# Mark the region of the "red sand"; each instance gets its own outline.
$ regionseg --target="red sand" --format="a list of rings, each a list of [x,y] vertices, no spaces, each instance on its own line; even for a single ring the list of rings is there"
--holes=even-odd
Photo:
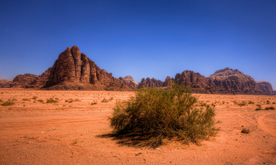
[[[0,164],[64,164],[68,165],[85,164],[191,164],[220,164],[224,165],[237,164],[276,164],[276,110],[269,110],[255,111],[256,105],[261,104],[263,108],[270,106],[276,106],[273,102],[276,102],[276,96],[230,95],[218,95],[194,94],[200,100],[209,104],[214,103],[216,106],[216,127],[220,127],[219,133],[208,141],[204,141],[199,145],[192,144],[188,145],[182,144],[178,142],[168,142],[164,145],[156,149],[142,148],[137,148],[121,145],[115,140],[111,138],[104,138],[98,136],[111,133],[112,129],[109,126],[108,116],[112,114],[112,108],[115,106],[116,100],[126,100],[130,96],[135,94],[133,92],[85,91],[46,91],[11,89],[0,89],[0,98],[4,101],[11,99],[15,99],[15,105],[5,107],[0,105]],[[49,98],[58,98],[59,103],[55,104],[43,104],[31,98],[37,96],[37,100],[41,99],[45,101]],[[256,104],[249,104],[241,107],[233,102],[252,101]],[[82,100],[79,102],[72,103],[64,102],[70,98]],[[243,128],[247,128],[252,131],[248,134],[240,133]],[[104,98],[109,99],[113,96],[113,100],[107,103],[100,102]],[[99,102],[95,105],[90,104],[95,101]],[[265,104],[268,99],[271,104]],[[25,102],[21,99],[30,99]]]

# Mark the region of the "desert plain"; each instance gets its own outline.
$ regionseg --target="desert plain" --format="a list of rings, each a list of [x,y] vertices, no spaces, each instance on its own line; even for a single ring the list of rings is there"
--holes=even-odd
[[[165,144],[155,149],[144,147],[137,147],[126,145],[119,140],[109,136],[105,136],[112,132],[108,118],[111,116],[117,101],[127,100],[130,96],[134,96],[136,92],[118,91],[58,91],[36,90],[2,88],[0,91],[0,98],[3,102],[9,100],[13,100],[16,104],[9,106],[0,106],[0,164],[6,165],[15,164],[64,164],[68,165],[85,164],[193,164],[220,164],[224,165],[247,164],[276,164],[276,110],[263,110],[267,107],[276,107],[276,96],[252,95],[228,95],[206,94],[193,94],[201,103],[214,104],[216,114],[215,118],[216,122],[215,126],[220,129],[216,135],[208,140],[204,140],[199,144],[183,144],[177,141],[164,141]],[[248,134],[240,132],[245,128],[251,130]],[[45,103],[51,98],[57,101],[56,103]],[[261,105],[263,109],[256,112],[257,104]],[[106,102],[102,102],[105,98]]]

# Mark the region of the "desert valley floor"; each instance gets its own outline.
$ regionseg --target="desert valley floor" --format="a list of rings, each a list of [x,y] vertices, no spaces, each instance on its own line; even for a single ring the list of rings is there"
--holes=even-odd
[[[112,115],[113,109],[117,100],[127,100],[130,96],[134,96],[135,92],[115,91],[57,91],[14,89],[0,89],[0,99],[3,101],[12,100],[16,103],[11,106],[0,106],[0,164],[6,165],[11,164],[70,164],[74,165],[79,164],[190,164],[220,164],[224,165],[237,164],[276,164],[276,110],[264,110],[256,111],[257,104],[262,105],[262,108],[276,106],[276,96],[238,95],[228,95],[194,94],[200,101],[209,104],[215,104],[216,120],[216,127],[221,129],[217,135],[211,138],[207,141],[202,141],[200,145],[192,144],[186,145],[175,141],[169,142],[155,149],[145,148],[136,148],[118,143],[118,140],[108,137],[102,136],[112,132],[109,123],[108,117]],[[45,103],[48,98],[52,98],[59,103]],[[240,133],[243,128],[251,129],[249,134]],[[247,104],[243,106],[238,106],[243,101]],[[109,102],[100,102],[105,98]],[[250,100],[255,104],[248,104]],[[97,101],[97,104],[92,105],[90,104]]]

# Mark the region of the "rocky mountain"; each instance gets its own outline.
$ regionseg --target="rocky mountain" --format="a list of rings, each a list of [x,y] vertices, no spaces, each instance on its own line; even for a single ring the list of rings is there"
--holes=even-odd
[[[215,73],[208,77],[207,78],[209,84],[214,87],[214,92],[217,93],[224,93],[243,94],[264,94],[265,92],[260,89],[257,84],[255,80],[249,76],[243,73],[236,69],[234,70],[227,67],[227,68],[220,70],[216,71]]]
[[[271,95],[273,95],[273,90],[272,86],[269,82],[263,81],[258,81],[257,84],[260,89]]]
[[[138,88],[147,87],[161,87],[163,86],[163,82],[160,80],[156,80],[155,78],[149,79],[151,78],[145,78],[147,79],[143,78],[140,83],[139,82]]]
[[[251,77],[243,73],[236,69],[235,70],[228,68],[224,68],[226,69],[219,70],[210,76],[206,77],[198,73],[191,71],[186,70],[181,73],[176,74],[174,78],[167,77],[164,82],[157,80],[153,78],[142,79],[140,84],[139,84],[138,88],[145,87],[153,87],[151,86],[160,87],[168,87],[172,83],[184,84],[186,86],[191,86],[192,92],[201,93],[208,93],[231,94],[271,94],[272,87],[271,87],[270,83],[262,83],[258,86],[257,82]]]
[[[10,86],[11,81],[4,79],[0,79],[0,88],[9,88]]]
[[[38,76],[33,74],[25,73],[27,74],[21,75],[17,75],[13,80],[10,85],[11,88],[27,88],[31,87],[29,86],[37,77],[38,79]]]
[[[274,90],[273,93],[273,95],[276,95],[276,90]]]
[[[46,83],[45,87],[49,89],[95,89],[102,90],[100,89],[113,90],[131,90],[135,85],[131,82],[122,78],[120,79],[114,78],[111,73],[106,72],[104,69],[100,69],[96,64],[83,53],[82,54],[77,46],[68,47],[65,51],[61,53],[51,69],[50,68],[48,79]]]
[[[131,77],[133,76],[125,76],[124,79],[128,80],[130,82],[134,83],[136,87],[137,85],[138,87],[138,83],[134,81],[135,80]]]
[[[45,86],[48,80],[48,78],[51,72],[52,68],[50,68],[52,67],[48,68],[45,72],[40,75],[30,83],[29,87],[32,88],[40,88]]]

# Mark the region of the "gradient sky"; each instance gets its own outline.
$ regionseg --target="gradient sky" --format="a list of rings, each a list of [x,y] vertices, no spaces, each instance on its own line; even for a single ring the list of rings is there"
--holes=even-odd
[[[40,75],[48,68],[52,66],[60,53],[64,51],[67,47],[75,45],[101,68],[113,73],[113,77],[122,77],[130,75],[138,82],[147,77],[165,80],[166,76],[174,77],[176,73],[180,73],[186,70],[192,70],[208,77],[217,70],[227,67],[239,70],[258,81],[269,81],[276,90],[276,0],[218,0],[214,1],[200,0],[173,1],[169,0],[99,0],[95,1],[59,0],[0,0],[0,78],[12,80],[18,74],[30,73]]]

